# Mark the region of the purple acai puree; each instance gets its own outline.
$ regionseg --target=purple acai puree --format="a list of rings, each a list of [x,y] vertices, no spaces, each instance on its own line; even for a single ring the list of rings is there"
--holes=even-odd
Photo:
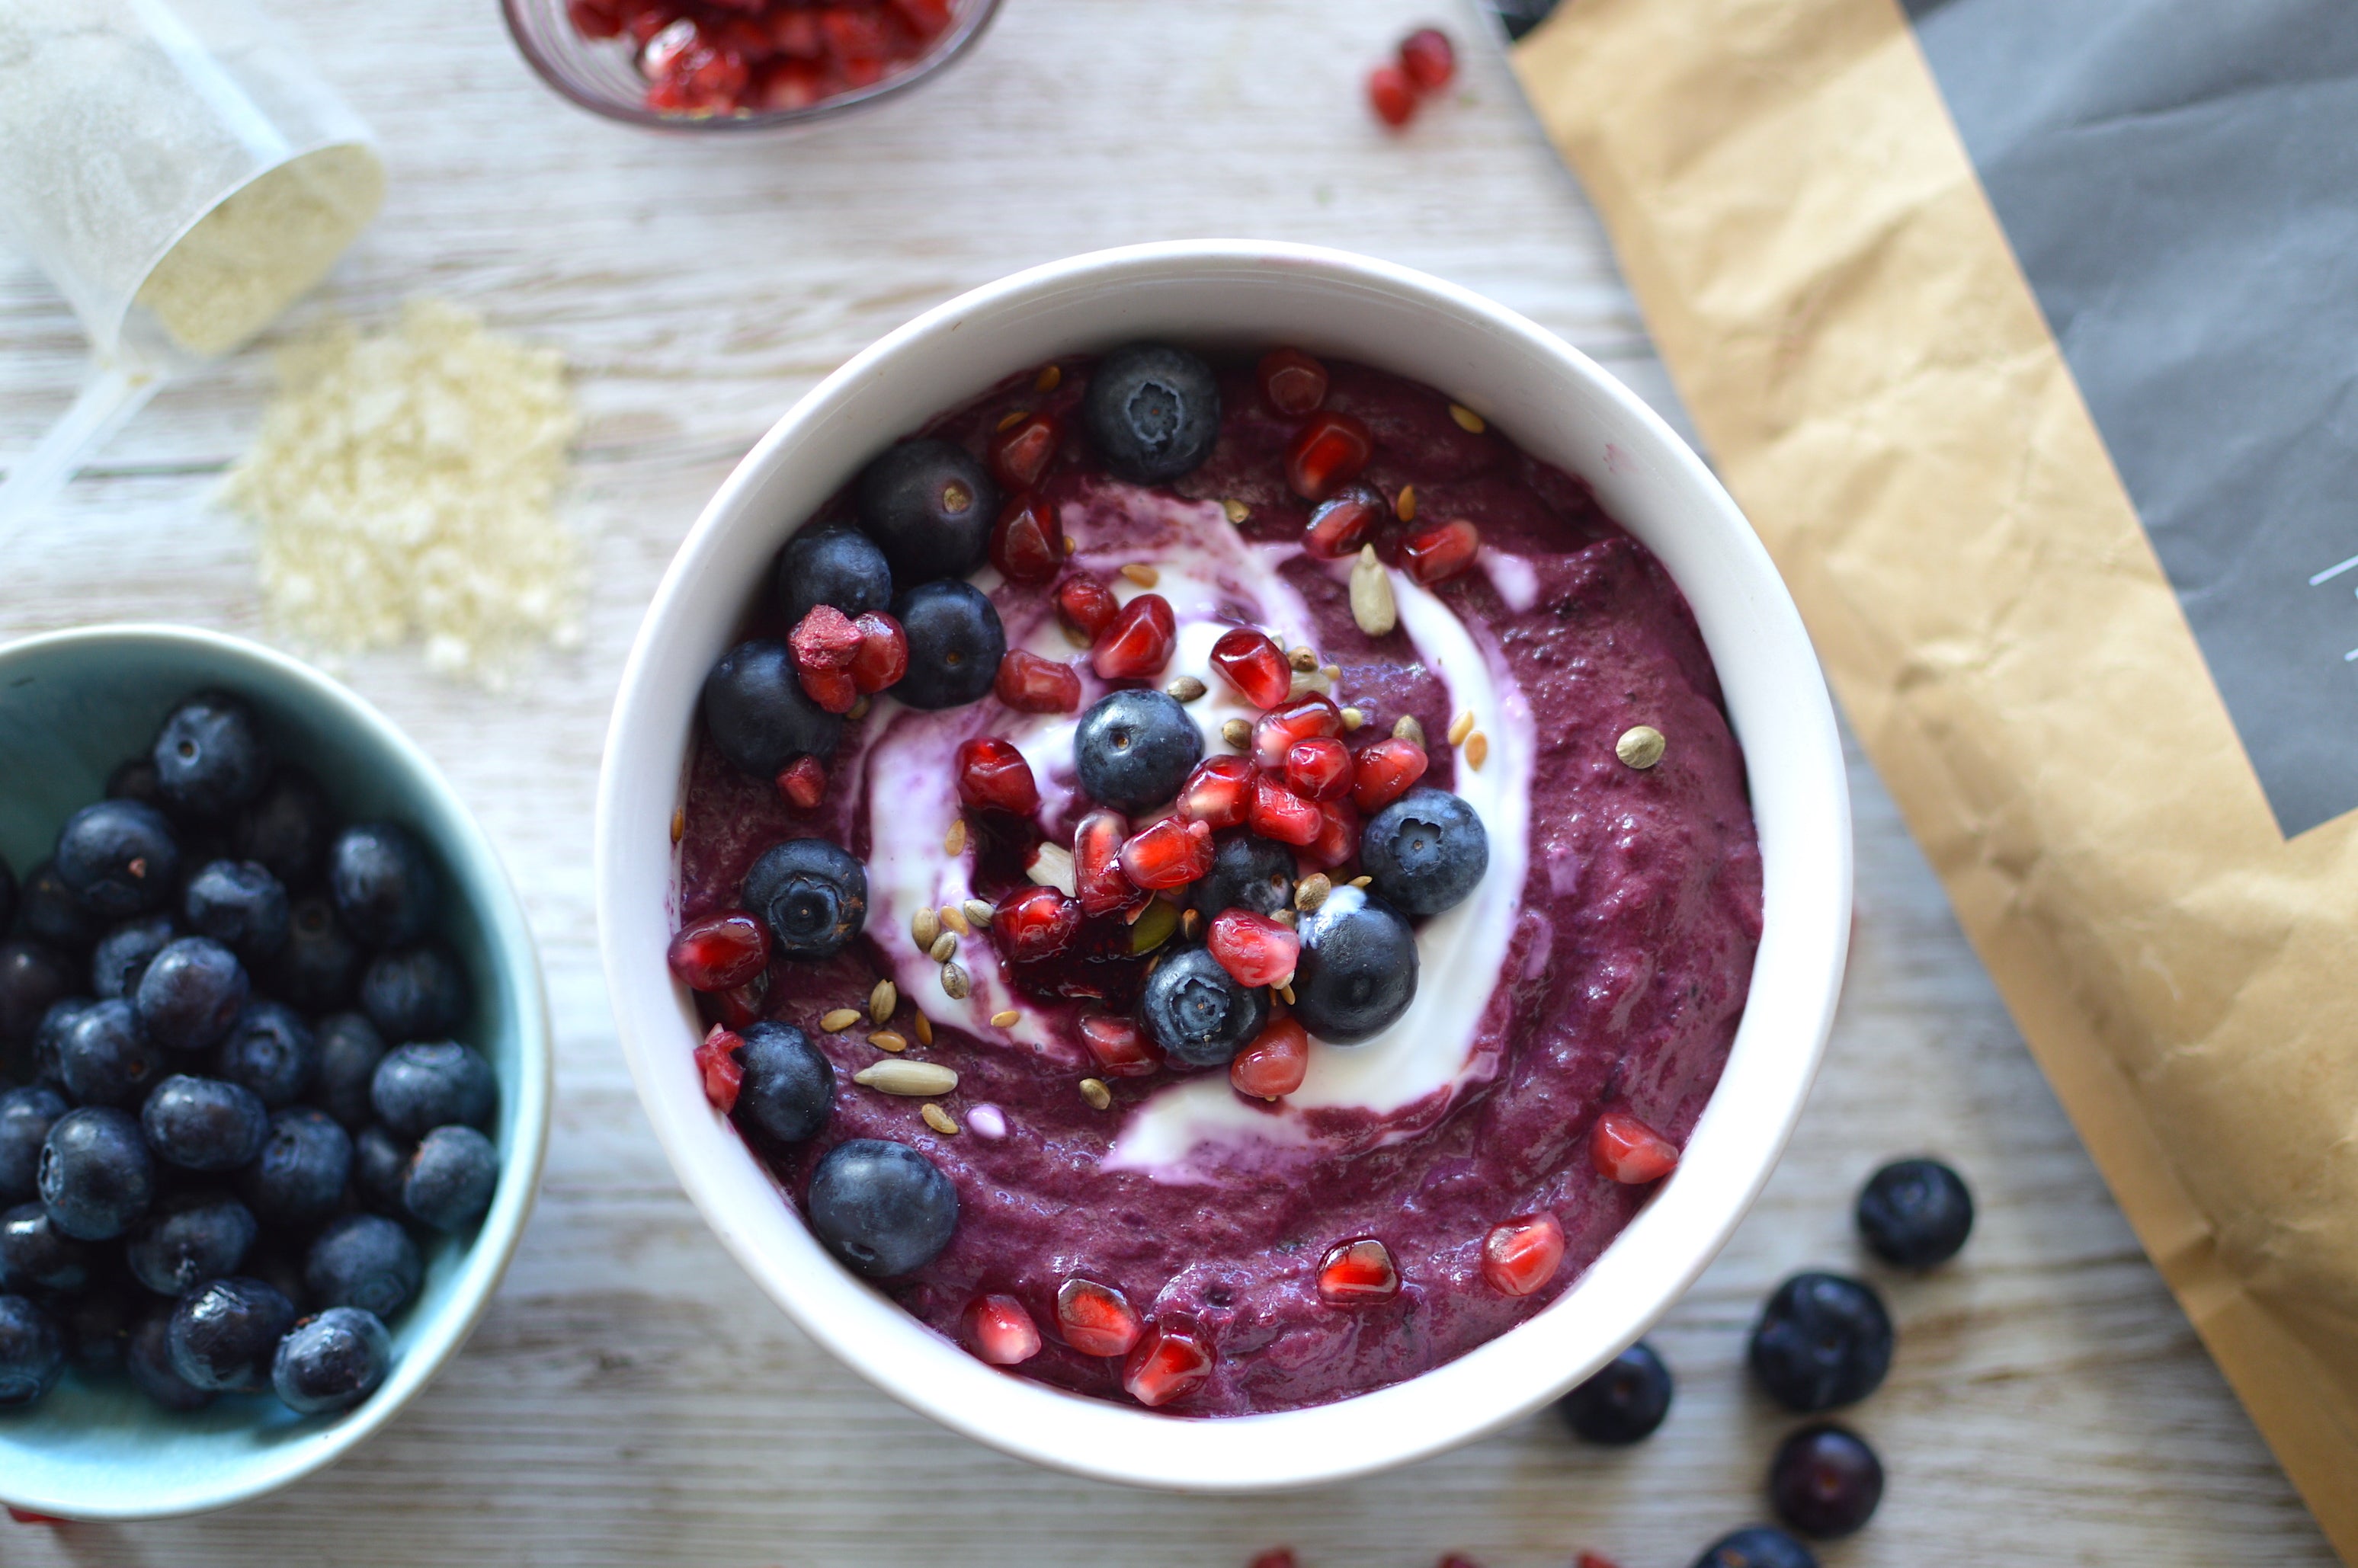
[[[881,912],[843,957],[819,965],[773,963],[763,1011],[809,1033],[838,1075],[832,1125],[772,1166],[796,1203],[817,1157],[848,1138],[892,1139],[923,1151],[956,1184],[961,1214],[955,1239],[929,1266],[882,1287],[911,1314],[955,1339],[968,1302],[985,1292],[1014,1296],[1040,1326],[1044,1348],[1017,1370],[1055,1386],[1123,1401],[1120,1361],[1079,1355],[1059,1338],[1055,1298],[1075,1276],[1118,1288],[1149,1322],[1188,1323],[1214,1346],[1217,1365],[1204,1387],[1163,1408],[1184,1415],[1228,1415],[1321,1404],[1414,1376],[1498,1336],[1569,1288],[1648,1196],[1595,1173],[1587,1147],[1599,1111],[1620,1106],[1682,1144],[1718,1080],[1741,1013],[1761,924],[1761,871],[1741,757],[1689,607],[1655,558],[1601,511],[1585,483],[1524,455],[1494,431],[1463,429],[1441,394],[1374,370],[1335,362],[1325,406],[1365,419],[1377,443],[1363,479],[1395,502],[1413,485],[1416,516],[1375,538],[1387,561],[1402,537],[1452,517],[1480,528],[1483,562],[1434,590],[1486,654],[1501,693],[1518,689],[1531,714],[1526,865],[1497,973],[1421,973],[1472,1031],[1465,1068],[1448,1087],[1403,1107],[1269,1114],[1286,1136],[1199,1148],[1179,1171],[1103,1166],[1125,1123],[1181,1076],[1111,1078],[1112,1108],[1093,1110],[1076,1087],[1095,1068],[1073,1024],[1084,1002],[1039,989],[1090,989],[1128,1007],[1143,963],[1051,966],[1015,999],[1036,1028],[1029,1044],[938,1022],[950,1009],[934,979],[883,946]],[[1352,621],[1343,567],[1293,553],[1311,509],[1287,491],[1282,456],[1297,422],[1268,408],[1247,365],[1222,371],[1223,433],[1211,459],[1173,488],[1186,502],[1244,503],[1243,553],[1271,565],[1310,620],[1271,633],[1303,637],[1342,672],[1336,697],[1368,716],[1347,743],[1363,747],[1412,713],[1429,739],[1433,787],[1474,787],[1445,742],[1452,695],[1401,632],[1369,640]],[[922,716],[889,700],[849,726],[819,810],[791,814],[770,781],[740,774],[700,738],[689,771],[681,854],[681,918],[732,906],[751,861],[778,839],[817,833],[869,860],[882,817],[945,779],[878,778],[870,759],[912,755],[904,725],[936,725],[941,770],[953,740],[1039,722],[989,697],[951,714]],[[1230,528],[1221,511],[1118,484],[1097,469],[1076,416],[1088,362],[1068,361],[1048,395],[1026,374],[933,427],[980,454],[1008,410],[1045,408],[1064,414],[1063,450],[1044,488],[1078,542],[1076,563],[1109,579],[1121,561],[1154,563],[1178,530]],[[962,1129],[942,1136],[920,1119],[920,1103],[857,1087],[851,1076],[882,1058],[863,1026],[827,1035],[820,1015],[864,1000],[883,976],[899,978],[908,1057],[950,1065],[961,1081],[940,1103]],[[1040,827],[977,816],[965,874],[985,900],[1022,889],[1022,850],[1043,828],[1070,843],[1069,759],[1040,779],[1049,801]],[[1481,1278],[1479,1243],[1495,1224],[1544,1209],[1567,1237],[1563,1268],[1535,1295],[1505,1297]],[[1351,1311],[1322,1303],[1314,1275],[1329,1247],[1362,1236],[1384,1241],[1403,1280],[1396,1300]],[[1050,588],[1003,584],[982,573],[1014,646],[1051,647]],[[1616,758],[1616,739],[1639,723],[1669,738],[1660,765],[1640,772]],[[958,954],[979,980],[1006,981],[990,942],[978,932]],[[916,1007],[937,1021],[932,1046],[916,1044]],[[1084,706],[1106,689],[1069,647],[1084,676]],[[1178,658],[1161,676],[1217,677]],[[1086,935],[1083,946],[1120,947],[1120,930]],[[904,949],[909,905],[889,915]],[[747,634],[783,636],[787,629],[760,619]]]

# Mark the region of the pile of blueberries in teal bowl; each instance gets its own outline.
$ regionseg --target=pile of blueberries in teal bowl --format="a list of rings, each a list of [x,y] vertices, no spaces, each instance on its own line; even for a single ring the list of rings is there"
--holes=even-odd
[[[40,640],[0,652],[0,751],[24,762],[0,775],[0,1498],[73,1517],[135,1517],[239,1501],[326,1462],[391,1411],[464,1336],[512,1247],[538,1164],[547,1102],[545,1009],[527,936],[487,845],[422,757],[355,698],[289,661],[204,633],[135,631]],[[92,1466],[113,1442],[136,1433],[142,1461],[168,1454],[161,1477]]]

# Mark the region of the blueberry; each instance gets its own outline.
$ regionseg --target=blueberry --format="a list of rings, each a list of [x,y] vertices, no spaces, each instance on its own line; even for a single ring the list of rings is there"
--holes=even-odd
[[[1418,786],[1376,814],[1363,829],[1360,854],[1364,870],[1372,879],[1372,890],[1408,916],[1430,916],[1453,907],[1469,894],[1487,871],[1488,860],[1487,833],[1475,810],[1458,795]]]
[[[1216,375],[1205,361],[1187,351],[1158,343],[1138,341],[1107,352],[1092,370],[1082,409],[1085,425],[1105,465],[1119,477],[1141,484],[1165,483],[1191,472],[1209,456],[1220,433],[1221,404]]]
[[[925,1156],[904,1144],[875,1140],[853,1140],[838,1145],[819,1160],[810,1178],[805,1204],[811,1229],[824,1246],[854,1272],[871,1279],[911,1274],[934,1260],[950,1241],[958,1219],[958,1200],[951,1181]]]
[[[1879,1503],[1884,1485],[1883,1468],[1866,1442],[1837,1424],[1820,1423],[1804,1427],[1787,1437],[1775,1454],[1768,1472],[1768,1493],[1773,1509],[1782,1522],[1813,1538],[1830,1539],[1851,1534],[1866,1523]]]
[[[49,1392],[62,1374],[65,1359],[65,1339],[53,1319],[32,1301],[21,1295],[0,1295],[0,1411],[30,1407]]]
[[[341,1127],[323,1112],[308,1107],[290,1107],[271,1117],[270,1132],[257,1156],[236,1174],[239,1191],[248,1206],[265,1224],[299,1228],[318,1223],[335,1211],[349,1176],[353,1158],[351,1139]]]
[[[172,914],[159,913],[129,920],[112,928],[95,946],[91,959],[91,988],[100,1000],[133,998],[139,980],[153,959],[181,933]]]
[[[131,1003],[118,1000],[94,1003],[78,1012],[59,1043],[58,1069],[67,1095],[81,1105],[116,1106],[137,1104],[160,1073],[161,1054],[147,1042]]]
[[[392,1362],[392,1340],[383,1323],[373,1314],[353,1307],[332,1307],[297,1325],[276,1348],[272,1383],[281,1401],[300,1414],[314,1415],[342,1411],[362,1403],[382,1384]]]
[[[317,1036],[300,1016],[281,1003],[264,1000],[250,1002],[240,1013],[227,1038],[222,1041],[214,1058],[215,1076],[252,1090],[269,1108],[276,1109],[294,1104],[309,1087],[318,1065]]]
[[[185,816],[200,819],[223,817],[247,806],[261,793],[270,775],[271,756],[251,709],[238,697],[216,691],[200,693],[185,700],[166,718],[151,751],[158,790],[168,806]]]
[[[51,1128],[70,1109],[67,1101],[51,1087],[38,1085],[0,1091],[0,1203],[13,1204],[32,1198],[36,1193],[41,1150]]]
[[[480,1128],[488,1124],[497,1103],[498,1087],[495,1072],[482,1055],[463,1044],[448,1043],[403,1044],[384,1056],[373,1076],[370,1100],[379,1120],[392,1132],[415,1139],[438,1127],[459,1124]]]
[[[423,1280],[423,1264],[417,1249],[403,1227],[379,1215],[351,1215],[334,1222],[311,1244],[303,1268],[308,1296],[320,1307],[358,1307],[388,1321],[400,1314],[417,1293]]]
[[[103,801],[74,812],[58,837],[54,863],[59,876],[85,910],[103,919],[119,919],[165,907],[170,898],[179,874],[180,849],[168,820],[155,807],[131,801]]]
[[[1195,1067],[1225,1065],[1257,1033],[1268,1017],[1266,991],[1242,986],[1203,947],[1175,953],[1158,965],[1146,982],[1142,1003],[1142,1017],[1161,1050],[1172,1059]]]
[[[50,1004],[32,1035],[32,1063],[34,1080],[62,1089],[64,1086],[62,1058],[65,1043],[74,1024],[95,1002],[89,997],[70,997]]]
[[[58,949],[38,942],[12,941],[0,944],[0,1045],[30,1041],[52,1005],[72,994],[76,988],[74,967]]]
[[[0,858],[0,934],[6,931],[14,925],[17,898],[17,882],[13,870],[4,858]]]
[[[150,1041],[168,1050],[193,1051],[219,1044],[236,1024],[249,995],[251,980],[231,950],[206,937],[184,937],[168,944],[148,965],[135,993],[137,1015]]]
[[[1184,707],[1174,697],[1155,689],[1121,689],[1099,698],[1083,715],[1075,731],[1074,754],[1078,779],[1085,793],[1099,803],[1127,812],[1142,811],[1173,799],[1203,754],[1203,737]]]
[[[456,957],[442,944],[431,942],[377,955],[362,971],[359,989],[360,1007],[385,1038],[395,1041],[429,1039],[451,1033],[466,1017],[470,996],[468,980]]]
[[[1347,886],[1335,888],[1316,910],[1301,915],[1297,928],[1301,945],[1293,983],[1295,1016],[1313,1035],[1330,1044],[1347,1044],[1362,1041],[1393,1024],[1413,1001],[1419,981],[1419,955],[1412,928],[1401,914],[1368,891]]]
[[[372,1088],[373,1076],[387,1050],[384,1039],[364,1016],[354,1012],[339,1012],[320,1020],[316,1031],[319,1048],[318,1063],[309,1098],[352,1131],[365,1126],[372,1119]]]
[[[1206,922],[1228,908],[1241,908],[1268,916],[1293,905],[1296,863],[1288,847],[1239,828],[1225,832],[1217,838],[1212,870],[1188,889],[1189,900]]]
[[[984,464],[959,447],[936,438],[918,438],[895,445],[870,462],[857,480],[855,497],[860,525],[880,547],[902,582],[961,578],[982,564],[1000,506],[999,489]]]
[[[81,1292],[89,1282],[92,1270],[92,1249],[87,1244],[60,1231],[39,1203],[26,1203],[0,1214],[0,1290],[18,1292],[37,1291],[70,1294]]]
[[[174,1314],[171,1307],[158,1307],[138,1322],[133,1329],[125,1350],[124,1364],[132,1381],[146,1396],[168,1410],[185,1413],[203,1408],[215,1398],[213,1390],[198,1387],[181,1376],[173,1364],[169,1344],[169,1332]]]
[[[102,1240],[119,1236],[146,1210],[154,1194],[154,1166],[135,1120],[120,1109],[81,1107],[64,1115],[52,1126],[43,1144],[38,1176],[38,1196],[53,1220],[68,1234],[84,1240]]]
[[[1573,1434],[1591,1443],[1615,1446],[1633,1444],[1651,1435],[1665,1420],[1673,1394],[1673,1382],[1667,1366],[1648,1343],[1639,1340],[1558,1401],[1556,1411]]]
[[[106,923],[85,905],[59,874],[53,860],[45,860],[26,874],[18,892],[17,929],[24,937],[72,952],[86,949],[98,936]]]
[[[803,691],[790,653],[783,642],[763,639],[741,643],[725,653],[708,673],[702,690],[701,709],[707,731],[722,756],[740,770],[764,780],[771,779],[794,757],[806,753],[824,760],[833,755],[840,739],[843,719],[822,708]]]
[[[987,596],[967,582],[951,579],[924,582],[899,594],[891,611],[903,627],[909,647],[909,667],[891,694],[912,708],[935,711],[972,703],[990,692],[1007,645],[999,614]]]
[[[218,1194],[189,1193],[167,1201],[132,1229],[124,1252],[133,1275],[149,1291],[173,1298],[200,1284],[237,1272],[254,1244],[260,1229],[253,1214],[236,1200]]]
[[[777,955],[792,959],[818,960],[833,957],[863,929],[869,892],[863,865],[848,851],[827,840],[806,838],[785,840],[764,852],[747,872],[741,890],[741,906],[762,916],[773,935]]]
[[[141,1129],[149,1149],[165,1163],[185,1170],[215,1173],[234,1170],[252,1162],[270,1133],[269,1112],[261,1098],[243,1085],[217,1078],[176,1075],[163,1079],[149,1095],[141,1113]]]
[[[412,1217],[435,1229],[457,1232],[473,1224],[486,1211],[496,1190],[499,1170],[497,1148],[482,1133],[465,1126],[443,1126],[424,1136],[410,1160],[402,1190],[403,1204]]]
[[[438,910],[441,881],[427,849],[415,834],[395,823],[376,822],[349,827],[336,838],[330,851],[330,886],[342,926],[365,946],[381,948],[406,946],[427,935]]]
[[[288,940],[265,968],[267,982],[274,994],[307,1011],[321,1011],[343,1006],[352,1000],[362,952],[339,921],[331,897],[315,893],[296,901],[291,904]]]
[[[352,1181],[362,1204],[374,1214],[405,1218],[408,1214],[401,1195],[415,1147],[380,1125],[370,1125],[354,1135]]]
[[[887,610],[893,597],[893,579],[884,554],[874,541],[852,529],[839,526],[806,530],[790,540],[781,554],[775,576],[775,597],[785,625],[797,625],[811,609],[822,603],[831,606],[849,616]]]
[[[1894,1327],[1877,1293],[1863,1281],[1825,1272],[1804,1272],[1786,1280],[1768,1299],[1750,1340],[1749,1363],[1755,1377],[1774,1399],[1795,1411],[1810,1413],[1852,1403],[1874,1392],[1887,1373],[1894,1345]]]
[[[165,805],[158,773],[151,756],[144,754],[124,759],[109,774],[103,792],[105,798],[136,801],[161,808]]]
[[[1806,1546],[1783,1531],[1772,1528],[1757,1526],[1742,1529],[1723,1537],[1697,1559],[1693,1568],[1819,1568],[1817,1560]]]
[[[294,1322],[296,1309],[285,1295],[264,1281],[235,1275],[205,1283],[181,1298],[172,1312],[168,1338],[171,1364],[180,1377],[197,1388],[216,1391],[251,1391],[265,1387],[278,1342]]]
[[[321,871],[335,828],[334,812],[323,790],[311,775],[299,768],[285,767],[276,771],[260,795],[240,813],[228,833],[231,851],[237,860],[260,863],[288,889],[309,885]]]
[[[55,1313],[65,1336],[69,1364],[91,1373],[112,1372],[124,1365],[130,1336],[141,1311],[153,1300],[126,1282],[111,1279],[66,1302]]]
[[[228,946],[250,963],[279,952],[289,939],[290,912],[287,892],[277,877],[259,862],[225,860],[211,860],[191,878],[182,894],[181,914],[189,930]]]
[[[744,1071],[735,1111],[739,1120],[780,1143],[798,1143],[811,1139],[826,1129],[831,1116],[835,1081],[832,1066],[800,1028],[766,1021],[754,1022],[741,1032],[743,1043],[734,1056]]]
[[[1911,1158],[1887,1164],[1867,1181],[1856,1202],[1855,1224],[1867,1246],[1881,1259],[1898,1267],[1926,1269],[1948,1260],[1963,1248],[1975,1217],[1971,1193],[1961,1177],[1952,1168],[1929,1158]]]

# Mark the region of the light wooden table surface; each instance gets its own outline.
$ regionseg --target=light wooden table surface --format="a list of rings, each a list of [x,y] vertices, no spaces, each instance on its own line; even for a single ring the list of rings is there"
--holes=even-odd
[[[1732,1246],[1655,1335],[1681,1382],[1664,1431],[1630,1454],[1583,1451],[1539,1419],[1397,1475],[1293,1497],[1197,1501],[1080,1483],[996,1455],[885,1400],[807,1343],[730,1263],[681,1196],[629,1089],[598,970],[587,847],[599,749],[619,667],[657,576],[705,498],[766,426],[824,372],[925,306],[1029,263],[1127,241],[1230,233],[1350,246],[1441,274],[1537,318],[1679,417],[1595,220],[1541,139],[1470,9],[1444,13],[1468,57],[1462,92],[1400,139],[1380,134],[1360,105],[1358,78],[1403,29],[1452,0],[1015,0],[967,63],[907,103],[782,146],[645,137],[590,119],[546,94],[512,52],[490,0],[268,0],[384,138],[395,175],[389,209],[326,289],[323,304],[376,321],[413,292],[450,297],[569,355],[588,418],[568,508],[594,563],[588,643],[504,697],[438,682],[407,655],[365,661],[350,676],[435,754],[499,842],[531,908],[557,1015],[560,1090],[546,1187],[505,1289],[463,1357],[391,1429],[327,1476],[227,1516],[129,1529],[0,1527],[0,1563],[214,1563],[1231,1564],[1287,1541],[1308,1567],[1428,1564],[1454,1547],[1492,1568],[1538,1568],[1596,1548],[1632,1568],[1682,1568],[1714,1533],[1763,1515],[1759,1478],[1784,1419],[1746,1388],[1741,1346],[1759,1298],[1792,1268],[1861,1265],[1846,1217],[1855,1184],[1887,1155],[1940,1151],[1975,1182],[1984,1219],[1961,1263],[1929,1280],[1885,1279],[1901,1334],[1890,1382],[1849,1418],[1882,1449],[1891,1480],[1880,1517],[1827,1563],[2329,1563],[2328,1551],[2117,1216],[1871,772],[1855,764],[1859,908],[1849,991],[1823,1074],[1790,1153]],[[254,430],[269,371],[252,352],[200,384],[168,391],[0,566],[0,637],[115,617],[179,620],[261,633],[251,539],[206,498]],[[0,454],[22,449],[69,397],[81,353],[72,319],[28,267],[0,264]]]

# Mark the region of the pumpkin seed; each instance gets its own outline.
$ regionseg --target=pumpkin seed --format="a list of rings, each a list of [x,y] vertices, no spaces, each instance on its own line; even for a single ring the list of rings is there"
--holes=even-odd
[[[1667,748],[1666,737],[1658,730],[1649,725],[1638,725],[1625,731],[1617,741],[1616,752],[1620,761],[1631,768],[1641,770],[1650,769],[1661,760]]]

